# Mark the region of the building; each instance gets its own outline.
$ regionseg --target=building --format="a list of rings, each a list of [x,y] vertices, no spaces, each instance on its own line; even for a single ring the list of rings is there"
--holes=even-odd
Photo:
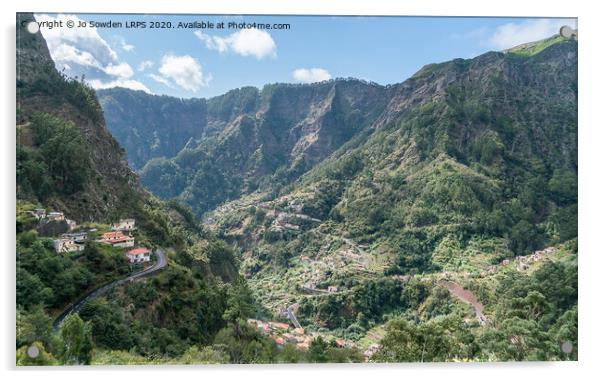
[[[135,241],[134,237],[126,236],[120,231],[116,231],[112,232],[108,232],[103,234],[100,242],[105,243],[111,245],[115,247],[133,247]]]
[[[300,327],[298,327],[293,330],[295,334],[299,335],[303,335],[304,333],[304,328]]]
[[[38,220],[44,219],[46,217],[46,213],[45,209],[36,209],[32,211],[31,210],[23,212],[26,214],[28,214],[34,217]]]
[[[48,220],[49,221],[61,221],[65,220],[65,217],[63,213],[61,212],[49,212],[46,217]]]
[[[328,285],[327,292],[332,293],[338,292],[338,287],[336,286],[329,286]]]
[[[53,241],[54,243],[54,248],[57,253],[61,253],[76,252],[84,250],[84,245],[76,243],[75,240],[68,238],[60,238]]]
[[[130,231],[135,229],[135,219],[127,218],[129,219],[122,219],[117,223],[113,223],[112,226],[112,230],[115,231]]]
[[[65,219],[66,222],[68,226],[70,231],[74,230],[77,226],[77,223],[73,220],[69,219]]]
[[[269,322],[270,328],[273,330],[280,330],[285,331],[289,329],[289,324],[285,323],[277,322]]]
[[[382,346],[379,344],[372,344],[366,349],[363,352],[366,359],[370,359],[374,354],[380,350]]]
[[[60,235],[61,240],[62,239],[68,239],[72,240],[77,243],[79,243],[83,242],[87,240],[87,233],[85,232],[79,232],[77,233],[65,233]]]
[[[148,262],[150,261],[151,251],[146,248],[141,247],[127,251],[126,256],[132,264],[137,263],[141,263]]]

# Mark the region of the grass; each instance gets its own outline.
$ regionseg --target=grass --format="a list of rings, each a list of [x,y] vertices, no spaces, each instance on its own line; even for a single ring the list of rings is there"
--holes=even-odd
[[[517,46],[505,51],[508,53],[520,56],[527,57],[535,55],[539,53],[545,49],[557,43],[565,43],[569,40],[559,35],[555,35],[555,36],[542,40],[528,43]]]

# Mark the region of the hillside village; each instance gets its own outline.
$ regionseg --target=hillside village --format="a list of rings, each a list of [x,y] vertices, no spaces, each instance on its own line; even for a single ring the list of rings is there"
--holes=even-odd
[[[37,209],[23,211],[24,214],[30,216],[37,221],[37,230],[40,235],[53,238],[53,245],[56,252],[60,254],[81,252],[85,249],[85,245],[88,241],[92,241],[124,250],[124,254],[130,264],[143,264],[151,261],[152,251],[144,246],[136,246],[136,238],[134,235],[136,232],[135,219],[131,218],[122,219],[110,225],[110,231],[99,231],[99,228],[93,227],[87,228],[66,217],[63,212],[57,211],[46,212],[45,208],[35,208]]]
[[[358,347],[355,342],[350,341],[327,334],[315,332],[307,334],[303,327],[295,327],[287,323],[270,321],[264,321],[256,319],[248,319],[247,323],[255,327],[264,334],[275,341],[278,346],[282,347],[287,344],[291,344],[301,350],[308,350],[311,344],[316,338],[321,337],[327,343],[337,347],[353,349]],[[365,361],[368,361],[373,354],[380,348],[380,344],[372,344],[362,351]]]

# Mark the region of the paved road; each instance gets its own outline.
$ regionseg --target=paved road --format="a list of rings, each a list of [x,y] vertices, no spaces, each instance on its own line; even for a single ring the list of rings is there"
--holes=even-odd
[[[53,328],[57,331],[64,319],[70,314],[79,312],[85,303],[104,294],[114,287],[130,282],[141,277],[147,276],[164,268],[167,264],[167,259],[163,251],[159,247],[155,252],[157,259],[153,265],[141,271],[132,274],[124,278],[113,281],[91,291],[80,298],[63,311],[54,321]]]

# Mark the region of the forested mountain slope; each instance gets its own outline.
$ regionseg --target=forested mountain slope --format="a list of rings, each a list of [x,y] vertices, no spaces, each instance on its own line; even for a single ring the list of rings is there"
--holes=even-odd
[[[103,115],[94,90],[81,81],[65,77],[56,71],[41,33],[29,34],[22,22],[34,20],[33,14],[19,13],[17,17],[17,136],[16,283],[16,364],[21,365],[90,364],[110,356],[110,363],[127,362],[131,354],[148,363],[158,359],[177,361],[189,357],[198,363],[231,362],[231,350],[245,345],[230,334],[232,326],[243,323],[257,311],[244,279],[239,276],[239,262],[232,248],[202,228],[189,209],[176,203],[159,200],[140,186],[138,176],[128,167],[123,150],[105,127]],[[153,249],[160,247],[166,252],[167,266],[150,277],[123,282],[105,295],[86,303],[80,311],[65,318],[58,331],[53,329],[53,320],[78,299],[100,287],[143,269],[142,264],[132,264],[125,255],[127,249],[98,241],[120,218],[135,218],[135,229],[124,232],[134,235],[137,247]],[[69,238],[51,230],[46,234],[38,233],[49,218],[34,217],[34,209],[60,212],[67,218],[76,222],[74,232],[82,232],[86,241],[71,251],[55,251],[57,240]],[[276,344],[246,327],[246,338],[273,353]],[[220,331],[222,338],[217,351],[211,347]],[[32,345],[38,349],[37,357],[27,353]]]

